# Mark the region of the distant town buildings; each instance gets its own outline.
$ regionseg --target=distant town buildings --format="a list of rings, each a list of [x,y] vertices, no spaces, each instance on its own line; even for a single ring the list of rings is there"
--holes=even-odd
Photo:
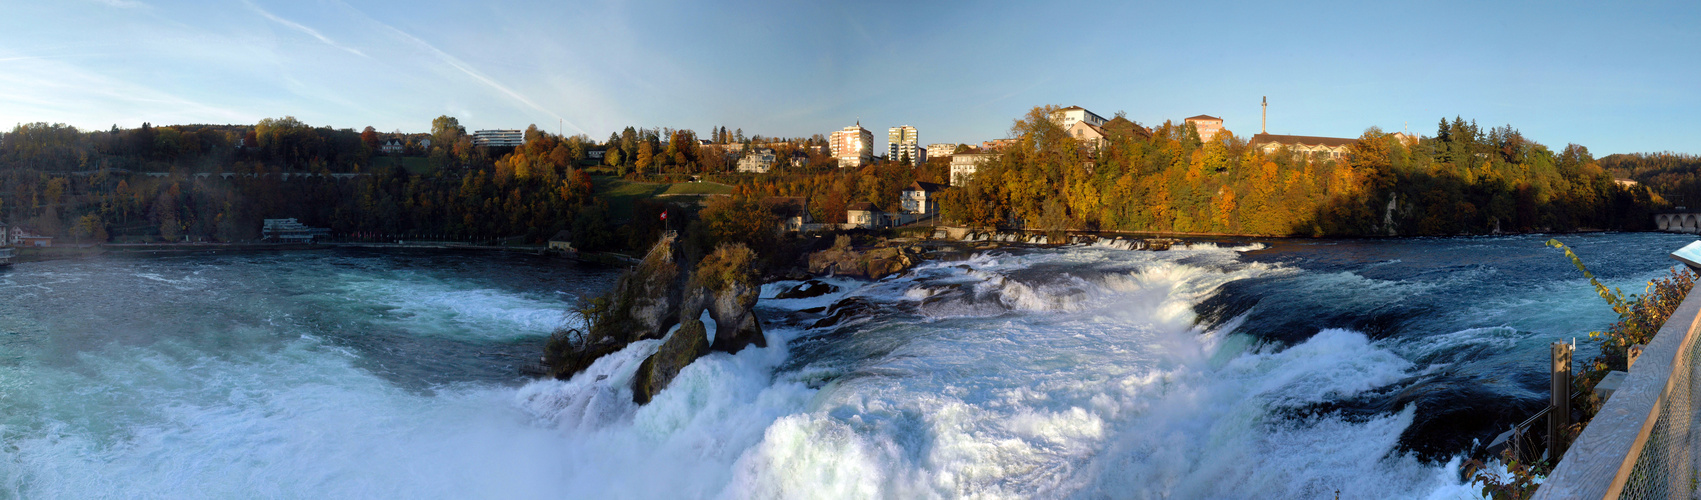
[[[925,217],[934,215],[938,213],[938,193],[946,189],[948,185],[916,181],[901,193],[902,206],[905,212]]]
[[[960,186],[966,184],[971,177],[976,174],[980,165],[997,157],[997,153],[977,153],[959,153],[952,156],[950,168],[950,186]]]
[[[982,142],[981,147],[982,151],[999,151],[1016,143],[1016,139],[1012,138],[1006,139],[997,139]]]
[[[1107,120],[1104,118],[1078,106],[1072,106],[1052,112],[1051,119],[1061,127],[1068,131],[1076,122],[1086,122],[1095,126],[1102,126]]]
[[[769,197],[762,200],[761,204],[779,219],[779,229],[783,232],[794,232],[801,231],[807,224],[811,224],[815,221],[807,209],[807,199],[802,197]]]
[[[401,154],[404,150],[404,144],[400,138],[391,138],[384,141],[380,147],[381,152],[385,154]]]
[[[11,247],[9,232],[5,223],[0,222],[0,266],[10,265],[16,251]]]
[[[263,219],[262,238],[268,241],[288,243],[303,243],[310,242],[317,237],[330,233],[328,229],[309,227],[299,222],[294,217],[284,219]]]
[[[1267,134],[1268,101],[1265,97],[1261,102],[1262,114],[1261,132],[1252,137],[1249,144],[1268,156],[1284,148],[1288,149],[1293,156],[1302,158],[1308,156],[1319,159],[1337,159],[1347,157],[1351,147],[1358,139],[1327,137]],[[1406,146],[1414,145],[1418,138],[1398,131],[1393,137]]]
[[[1196,129],[1201,140],[1207,142],[1211,141],[1217,133],[1223,130],[1223,119],[1207,115],[1198,115],[1185,119],[1185,123],[1192,124]]]
[[[524,140],[524,133],[520,130],[512,130],[501,129],[497,130],[482,130],[476,131],[473,135],[473,143],[478,146],[497,147],[516,147],[522,145]]]
[[[49,236],[41,235],[28,228],[21,226],[12,226],[10,233],[10,239],[9,244],[21,247],[47,247],[51,246],[53,238]]]
[[[925,161],[926,153],[918,144],[917,130],[911,126],[907,125],[889,128],[888,145],[888,159],[892,161],[899,161],[914,164],[919,164]]]
[[[567,230],[560,230],[547,241],[549,250],[562,252],[568,254],[573,254],[577,252],[571,242],[571,232]]]
[[[1295,156],[1310,155],[1318,159],[1342,158],[1348,155],[1350,145],[1356,143],[1357,139],[1290,135],[1281,135],[1262,133],[1252,137],[1250,144],[1265,154],[1273,154],[1285,147]]]
[[[880,210],[871,203],[866,201],[850,204],[846,209],[846,219],[849,226],[859,228],[876,228],[884,226],[884,212]]]
[[[860,126],[859,121],[857,124],[832,133],[829,142],[831,155],[837,159],[841,168],[849,168],[860,167],[873,161],[872,145],[873,145],[872,133]]]
[[[1107,139],[1107,134],[1101,126],[1092,124],[1088,121],[1083,120],[1075,122],[1071,127],[1066,129],[1069,135],[1084,145],[1095,149],[1103,146]]]
[[[927,145],[926,150],[926,158],[943,158],[952,156],[957,148],[958,144],[942,143]]]
[[[754,149],[737,163],[737,171],[741,173],[752,173],[761,174],[766,173],[773,167],[776,162],[776,155],[772,149]]]

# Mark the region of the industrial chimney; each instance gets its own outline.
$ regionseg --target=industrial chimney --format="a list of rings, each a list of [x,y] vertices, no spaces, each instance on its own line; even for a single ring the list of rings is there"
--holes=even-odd
[[[1267,96],[1264,95],[1262,105],[1262,112],[1261,129],[1260,133],[1263,134],[1267,133],[1267,109],[1268,105],[1267,100]]]

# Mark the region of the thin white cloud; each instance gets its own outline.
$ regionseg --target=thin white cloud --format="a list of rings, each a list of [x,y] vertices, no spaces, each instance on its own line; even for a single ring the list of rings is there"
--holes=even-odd
[[[97,3],[103,4],[108,6],[120,8],[146,8],[151,6],[149,4],[134,0],[93,0]]]
[[[264,17],[284,26],[307,34],[326,44],[362,57],[368,57],[367,55],[356,49],[337,43],[314,29],[282,18],[269,12],[249,1],[243,0],[246,5]],[[128,0],[110,0],[114,1],[130,1]]]
[[[84,125],[95,125],[111,121],[113,115],[129,115],[125,120],[162,122],[175,121],[180,123],[209,122],[251,123],[254,118],[247,113],[185,98],[175,94],[141,84],[128,78],[115,78],[68,63],[46,59],[8,61],[0,67],[0,89],[10,89],[0,92],[0,121],[31,122],[35,121],[80,122]]]
[[[423,49],[447,65],[531,108],[550,117],[556,118],[561,122],[572,127],[579,133],[588,133],[571,120],[566,120],[561,116],[537,104],[530,99],[472,68],[468,64],[422,40],[385,23],[373,20],[374,23],[386,29],[405,40]]]

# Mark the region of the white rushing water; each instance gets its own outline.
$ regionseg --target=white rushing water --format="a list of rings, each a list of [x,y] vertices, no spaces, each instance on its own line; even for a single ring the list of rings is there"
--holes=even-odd
[[[1255,310],[1211,328],[1196,326],[1196,306],[1232,282],[1304,273],[1288,266],[1244,261],[1240,249],[1204,245],[1154,253],[1088,246],[1013,255],[994,252],[960,262],[929,262],[908,275],[872,283],[830,279],[841,290],[823,297],[761,302],[771,347],[705,357],[690,365],[649,406],[634,406],[628,385],[636,366],[660,341],[640,341],[568,381],[463,380],[421,385],[404,382],[414,363],[433,368],[439,353],[505,348],[525,354],[556,325],[568,299],[561,293],[482,285],[454,276],[337,265],[252,285],[252,277],[213,266],[121,263],[144,269],[108,275],[85,267],[23,266],[0,278],[0,291],[23,298],[0,308],[0,498],[1332,498],[1476,498],[1458,479],[1459,460],[1426,463],[1398,446],[1418,410],[1410,404],[1367,416],[1292,411],[1372,392],[1446,366],[1413,362],[1432,351],[1469,346],[1507,347],[1520,341],[1518,327],[1491,326],[1414,339],[1373,339],[1346,328],[1325,328],[1292,345],[1260,342],[1236,330]],[[1360,301],[1373,294],[1403,294],[1435,284],[1374,280],[1344,272],[1308,275],[1304,292]],[[784,318],[859,296],[877,311],[847,327],[811,328]],[[1484,301],[1471,307],[1547,311],[1558,301],[1588,301],[1587,290],[1538,303]],[[150,299],[115,297],[84,303],[73,296],[96,284]],[[135,325],[115,319],[139,306],[168,311],[134,318]],[[766,286],[766,298],[790,283]]]
[[[710,357],[688,367],[652,405],[634,409],[624,386],[634,367],[654,346],[635,346],[568,382],[534,382],[520,391],[520,407],[555,426],[589,462],[561,466],[584,497],[869,498],[1240,497],[1251,491],[1270,498],[1328,496],[1338,489],[1362,497],[1460,496],[1455,464],[1427,465],[1392,451],[1412,409],[1362,423],[1326,417],[1301,422],[1271,418],[1267,408],[1345,397],[1408,377],[1414,366],[1355,332],[1331,329],[1292,349],[1248,350],[1249,341],[1195,328],[1192,306],[1225,282],[1283,270],[1254,265],[1223,272],[1237,252],[1208,247],[1159,253],[1088,249],[1023,256],[979,257],[966,263],[929,263],[915,277],[870,284],[840,281],[844,292],[821,298],[765,302],[770,307],[793,310],[821,306],[850,294],[897,305],[940,296],[942,289],[968,290],[962,299],[929,303],[919,323],[873,325],[832,340],[863,352],[884,352],[866,363],[838,356],[769,377],[785,359],[784,347]],[[1025,282],[1009,276],[1039,264],[1064,264],[1078,270],[1104,265],[1134,269],[1088,278],[1063,275]],[[803,332],[775,328],[775,340],[790,340]],[[811,381],[834,380],[814,390]],[[1216,265],[1177,264],[1188,259]]]

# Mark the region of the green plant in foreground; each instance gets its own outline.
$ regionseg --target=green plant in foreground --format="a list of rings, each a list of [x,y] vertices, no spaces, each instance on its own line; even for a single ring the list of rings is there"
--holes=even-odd
[[[1610,289],[1598,281],[1572,250],[1556,240],[1549,240],[1546,245],[1564,250],[1566,255],[1590,282],[1597,292],[1619,314],[1619,319],[1605,331],[1591,331],[1588,336],[1601,339],[1600,354],[1578,373],[1583,383],[1575,385],[1587,392],[1611,370],[1628,370],[1626,354],[1630,346],[1650,342],[1692,288],[1696,275],[1687,269],[1669,271],[1666,277],[1652,280],[1645,286],[1643,295],[1627,295],[1617,289]]]
[[[1506,464],[1507,476],[1503,482],[1501,475],[1490,470],[1484,462],[1474,459],[1468,461],[1464,464],[1466,477],[1471,477],[1473,483],[1482,484],[1481,495],[1496,500],[1523,500],[1531,498],[1537,490],[1539,484],[1535,481],[1551,471],[1551,466],[1545,462],[1524,463],[1516,459],[1510,447],[1502,452],[1501,461]]]
[[[1619,319],[1605,331],[1590,331],[1589,338],[1601,340],[1599,354],[1572,375],[1572,387],[1579,389],[1570,406],[1582,414],[1568,429],[1569,438],[1575,439],[1604,403],[1593,395],[1593,388],[1611,371],[1629,369],[1626,354],[1630,346],[1649,343],[1693,287],[1696,275],[1687,269],[1669,271],[1666,277],[1652,280],[1645,286],[1643,295],[1626,295],[1621,290],[1605,286],[1586,267],[1572,249],[1555,239],[1549,239],[1545,246],[1561,249],[1597,292],[1619,314]],[[1471,477],[1474,484],[1483,484],[1482,495],[1496,499],[1523,499],[1532,497],[1538,485],[1534,481],[1552,470],[1548,463],[1522,464],[1507,451],[1502,457],[1510,477],[1504,482],[1481,461],[1472,459],[1466,463],[1466,476]],[[1557,465],[1558,456],[1552,462]]]

